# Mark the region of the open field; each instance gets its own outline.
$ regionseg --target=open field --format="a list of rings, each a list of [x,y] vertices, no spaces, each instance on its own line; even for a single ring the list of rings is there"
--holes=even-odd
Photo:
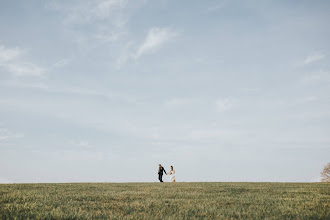
[[[119,219],[185,219],[198,218],[221,219],[330,219],[330,183],[174,183],[67,183],[63,184],[0,184],[0,219],[26,219],[51,218],[60,219],[64,218],[69,219],[104,218]]]

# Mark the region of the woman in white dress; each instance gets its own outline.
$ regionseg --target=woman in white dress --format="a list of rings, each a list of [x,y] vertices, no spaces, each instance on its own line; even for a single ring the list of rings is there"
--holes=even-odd
[[[170,182],[176,182],[175,179],[175,169],[174,171],[173,166],[171,166],[170,171],[171,172],[169,172],[165,175],[170,175]]]

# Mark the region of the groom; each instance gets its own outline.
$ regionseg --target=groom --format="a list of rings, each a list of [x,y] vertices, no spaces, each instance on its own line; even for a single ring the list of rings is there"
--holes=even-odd
[[[163,168],[161,164],[159,164],[158,175],[159,177],[158,178],[160,182],[163,182],[162,178],[163,174],[164,171],[166,175],[166,172],[164,168]]]

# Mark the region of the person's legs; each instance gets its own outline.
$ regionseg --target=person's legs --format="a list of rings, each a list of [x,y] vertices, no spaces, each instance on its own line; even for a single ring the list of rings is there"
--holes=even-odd
[[[160,182],[163,182],[162,178],[163,174],[159,174],[159,178]]]

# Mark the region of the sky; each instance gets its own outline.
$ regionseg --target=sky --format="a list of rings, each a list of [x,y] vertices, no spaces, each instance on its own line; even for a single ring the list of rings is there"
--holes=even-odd
[[[258,1],[252,0],[240,1],[218,0],[201,1],[139,0],[30,0],[0,0],[0,183],[71,182],[157,182],[157,171],[159,162],[167,169],[173,164],[178,182],[203,181],[249,181],[312,182],[319,181],[323,166],[330,161],[330,2],[318,0],[287,1],[277,0]]]

